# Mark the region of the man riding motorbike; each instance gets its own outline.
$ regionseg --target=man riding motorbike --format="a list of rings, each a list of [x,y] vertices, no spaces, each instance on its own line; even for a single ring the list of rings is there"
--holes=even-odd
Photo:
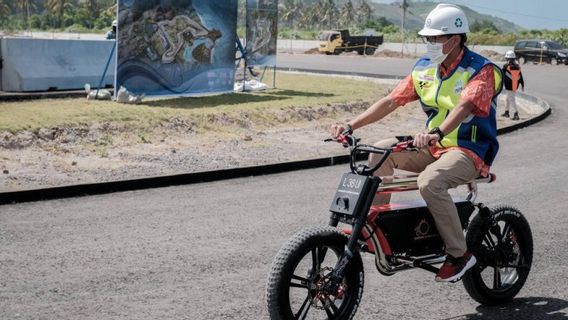
[[[330,129],[332,136],[336,137],[347,130],[351,131],[380,120],[397,108],[418,99],[428,117],[426,130],[414,135],[414,146],[422,148],[420,152],[393,153],[376,174],[387,181],[393,174],[394,168],[419,173],[418,182],[419,190],[435,220],[437,228],[445,244],[447,256],[446,260],[435,277],[435,281],[450,282],[459,280],[476,262],[476,258],[468,251],[457,209],[447,190],[470,181],[481,175],[486,176],[498,150],[496,123],[496,99],[502,88],[502,70],[487,59],[469,50],[465,45],[469,29],[467,17],[459,7],[451,4],[440,4],[427,15],[423,30],[419,31],[427,47],[427,54],[418,60],[410,74],[387,96],[379,100],[364,112],[346,124],[332,125]],[[386,194],[375,197],[375,204],[384,204],[390,202],[390,195]],[[377,147],[389,147],[397,140],[390,139],[378,142]],[[378,162],[378,155],[370,155],[370,164]]]

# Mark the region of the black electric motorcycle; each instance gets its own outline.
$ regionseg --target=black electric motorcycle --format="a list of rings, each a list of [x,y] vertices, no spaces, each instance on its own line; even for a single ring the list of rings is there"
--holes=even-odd
[[[436,228],[433,218],[422,200],[377,206],[371,205],[375,194],[417,190],[417,175],[392,177],[392,182],[386,183],[373,174],[393,152],[416,152],[411,140],[401,138],[399,143],[385,149],[367,145],[360,145],[354,136],[346,133],[335,139],[351,149],[350,171],[342,176],[330,208],[331,214],[328,226],[314,226],[306,228],[290,238],[279,251],[273,261],[267,284],[267,302],[270,319],[353,319],[362,296],[364,281],[362,254],[374,254],[375,265],[379,273],[389,276],[401,271],[417,268],[436,273],[440,269],[435,266],[445,261],[444,244]],[[533,242],[531,230],[527,221],[520,211],[510,206],[500,206],[491,209],[476,201],[478,183],[492,183],[496,175],[491,174],[485,178],[480,178],[467,184],[469,191],[465,199],[455,201],[466,237],[468,249],[477,257],[477,264],[463,276],[463,285],[473,299],[484,305],[495,305],[511,301],[523,287],[531,268],[533,252]],[[368,153],[382,154],[380,161],[373,167],[357,163],[357,159]],[[352,226],[346,230],[338,228],[339,223]]]

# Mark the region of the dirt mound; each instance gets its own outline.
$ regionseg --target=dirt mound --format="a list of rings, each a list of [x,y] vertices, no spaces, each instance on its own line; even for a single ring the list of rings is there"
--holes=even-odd
[[[418,58],[418,56],[417,55],[406,52],[405,52],[403,56],[400,51],[395,51],[387,49],[383,49],[385,50],[376,51],[374,55],[375,57],[379,57],[398,58]]]
[[[16,133],[0,130],[0,177],[0,192],[67,185],[131,179],[141,177],[213,170],[255,164],[263,164],[296,160],[300,157],[318,157],[323,152],[321,140],[326,136],[327,128],[332,122],[343,122],[368,108],[371,103],[363,101],[348,103],[323,104],[318,106],[294,106],[257,112],[245,110],[209,114],[200,119],[172,118],[161,122],[153,129],[135,130],[122,124],[109,122],[71,127],[43,128],[36,131],[24,131]],[[198,129],[198,122],[206,122],[210,128],[226,128],[227,132],[220,132]],[[306,149],[314,150],[307,153]]]
[[[482,50],[479,54],[491,60],[503,60],[504,55],[492,50]]]
[[[304,53],[307,54],[321,54],[318,48],[312,48],[310,49],[305,51]]]

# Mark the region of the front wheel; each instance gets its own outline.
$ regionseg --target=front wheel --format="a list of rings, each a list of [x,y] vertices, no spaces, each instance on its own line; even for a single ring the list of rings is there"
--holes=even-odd
[[[527,60],[524,56],[519,56],[518,59],[519,64],[523,65],[526,64]]]
[[[328,282],[336,264],[343,253],[348,237],[335,228],[328,226],[316,226],[302,230],[291,238],[280,250],[274,259],[268,279],[267,290],[267,302],[270,319],[275,320],[302,319],[352,319],[359,305],[363,290],[364,278],[363,266],[360,254],[356,252],[347,266],[344,278],[335,292],[327,292],[324,288]]]
[[[528,276],[532,264],[533,250],[533,241],[530,226],[520,211],[511,207],[504,206],[491,210],[490,217],[485,217],[479,214],[473,219],[468,229],[466,241],[468,246],[479,262],[463,278],[464,287],[470,296],[479,303],[490,306],[508,302],[516,296],[523,286]]]

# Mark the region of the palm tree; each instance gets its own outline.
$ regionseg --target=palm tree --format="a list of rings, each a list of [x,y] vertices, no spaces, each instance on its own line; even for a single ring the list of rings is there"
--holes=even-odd
[[[7,0],[0,0],[0,21],[2,21],[11,14],[11,9],[9,5],[5,2]]]
[[[99,1],[95,0],[81,0],[81,4],[82,6],[86,11],[90,21],[89,22],[91,28],[94,21],[98,16],[100,12],[100,10]]]
[[[35,4],[33,0],[16,0],[16,7],[21,10],[22,14],[24,18],[24,23],[27,29],[28,27],[29,29],[29,23],[28,25],[29,20],[30,12],[31,9],[35,8]]]
[[[288,27],[293,28],[295,21],[299,20],[302,14],[303,10],[303,4],[301,0],[284,0],[280,5],[280,18]]]
[[[329,29],[331,29],[333,24],[336,24],[336,22],[338,18],[338,11],[334,0],[326,0],[326,1],[322,3],[321,10],[322,17],[321,21],[323,26],[324,24]]]
[[[360,4],[358,9],[359,17],[359,23],[364,23],[370,20],[371,20],[372,15],[373,13],[373,9],[366,0],[360,0]]]
[[[308,6],[304,8],[299,19],[298,25],[300,28],[309,29],[319,28],[320,26],[320,13],[318,9],[318,5],[316,4],[314,5]]]
[[[59,26],[60,28],[63,24],[63,18],[65,11],[72,7],[73,5],[73,0],[47,0],[46,5],[47,9],[51,12],[57,17]]]
[[[351,0],[348,0],[341,9],[340,12],[340,23],[343,27],[347,28],[351,27],[350,26],[355,20],[356,15],[355,14],[355,8]]]
[[[105,14],[111,15],[112,16],[116,16],[117,8],[117,3],[116,3],[107,8],[108,9],[103,10]]]

